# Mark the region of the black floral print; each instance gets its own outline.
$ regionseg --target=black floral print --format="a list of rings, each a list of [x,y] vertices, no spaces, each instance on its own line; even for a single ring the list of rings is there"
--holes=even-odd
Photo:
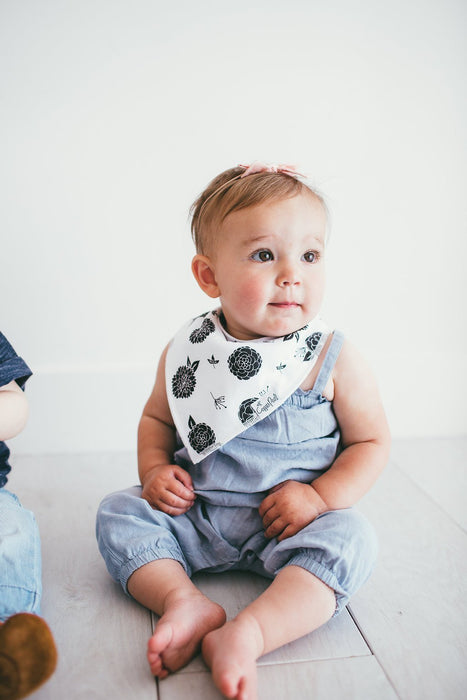
[[[240,421],[244,424],[248,423],[255,415],[254,409],[253,408],[253,404],[258,401],[258,397],[254,397],[245,400],[241,403],[239,408],[238,415]]]
[[[308,324],[306,324],[306,325],[294,332],[286,335],[283,337],[283,341],[293,340],[291,339],[295,338],[298,343],[299,339],[299,335],[301,331],[305,330],[308,326]]]
[[[209,447],[215,443],[216,439],[214,431],[205,423],[200,423],[196,424],[193,418],[190,415],[188,423],[190,430],[188,437],[189,442],[192,448],[198,453],[202,453]]]
[[[186,365],[178,368],[172,380],[172,389],[173,393],[176,398],[187,398],[192,395],[196,385],[196,380],[195,373],[199,365],[199,361],[191,362],[188,357]]]
[[[204,342],[208,336],[215,331],[215,326],[211,319],[205,318],[202,323],[201,327],[193,330],[188,339],[194,344]]]
[[[322,334],[321,332],[316,332],[309,336],[305,340],[308,350],[304,356],[303,361],[308,361],[312,358],[321,338]]]
[[[245,346],[238,348],[229,356],[228,361],[229,370],[240,380],[248,380],[258,373],[262,364],[262,359],[259,353],[251,347]]]

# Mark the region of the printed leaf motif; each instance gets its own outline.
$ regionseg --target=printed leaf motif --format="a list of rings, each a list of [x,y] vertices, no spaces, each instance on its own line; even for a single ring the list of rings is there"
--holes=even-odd
[[[308,324],[306,324],[306,325],[294,332],[286,335],[283,337],[283,341],[293,340],[291,339],[295,338],[298,343],[299,339],[299,335],[301,331],[305,330],[308,326]]]
[[[210,393],[211,395],[214,401],[214,402],[216,409],[226,408],[227,407],[225,403],[225,396],[214,397],[214,396],[211,391]]]

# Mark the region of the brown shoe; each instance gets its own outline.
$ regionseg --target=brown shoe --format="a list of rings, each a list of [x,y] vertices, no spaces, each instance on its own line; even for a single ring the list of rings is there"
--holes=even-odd
[[[50,677],[56,667],[57,653],[52,634],[47,624],[41,617],[28,613],[20,613],[12,616],[0,625],[0,700],[19,700],[25,697],[35,690]]]

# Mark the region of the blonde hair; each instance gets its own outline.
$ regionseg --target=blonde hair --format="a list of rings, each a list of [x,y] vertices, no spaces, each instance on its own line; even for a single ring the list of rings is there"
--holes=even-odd
[[[238,166],[224,171],[213,179],[199,196],[190,208],[190,213],[192,217],[191,230],[197,253],[206,255],[211,250],[215,240],[216,229],[225,219],[232,212],[264,203],[264,201],[285,199],[301,194],[308,194],[320,201],[327,215],[327,208],[323,197],[313,189],[295,176],[282,172],[260,172],[241,177],[245,171],[245,166]]]

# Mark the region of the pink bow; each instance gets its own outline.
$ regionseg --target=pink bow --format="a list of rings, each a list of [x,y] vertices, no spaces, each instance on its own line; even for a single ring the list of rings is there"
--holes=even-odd
[[[242,178],[254,174],[262,172],[277,173],[281,173],[296,177],[306,177],[297,171],[294,165],[288,164],[269,164],[258,161],[256,161],[249,165],[239,165],[247,169],[245,171],[240,177]]]

